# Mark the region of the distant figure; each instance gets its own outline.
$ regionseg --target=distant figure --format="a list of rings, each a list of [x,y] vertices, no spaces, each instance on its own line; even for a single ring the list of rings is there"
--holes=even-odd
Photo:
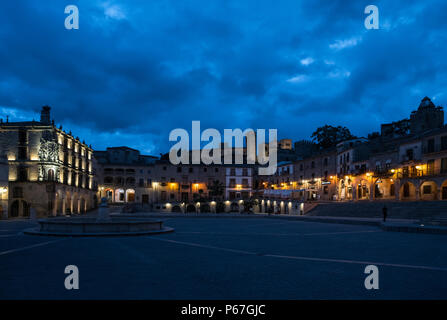
[[[385,222],[387,217],[387,208],[385,204],[382,210],[383,216],[383,222]]]

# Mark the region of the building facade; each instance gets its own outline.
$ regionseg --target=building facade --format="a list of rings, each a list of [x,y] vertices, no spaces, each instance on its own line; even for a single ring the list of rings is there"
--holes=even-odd
[[[6,156],[8,165],[8,217],[28,217],[31,210],[35,210],[37,217],[84,213],[96,206],[97,200],[93,182],[92,148],[72,135],[55,126],[50,116],[50,107],[46,106],[42,108],[40,121],[10,122],[0,122],[0,153]]]

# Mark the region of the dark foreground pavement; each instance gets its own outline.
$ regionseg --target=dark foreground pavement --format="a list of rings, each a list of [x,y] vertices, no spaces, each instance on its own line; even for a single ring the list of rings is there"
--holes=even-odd
[[[375,226],[331,224],[269,219],[169,218],[165,224],[176,229],[175,233],[153,236],[102,238],[67,238],[32,236],[20,234],[21,230],[34,226],[30,221],[0,221],[0,299],[447,299],[447,236],[441,235],[386,232]],[[379,267],[379,290],[366,290],[364,286],[364,269],[369,263]],[[77,265],[80,275],[80,290],[66,290],[64,286],[65,277],[64,270],[67,265]]]

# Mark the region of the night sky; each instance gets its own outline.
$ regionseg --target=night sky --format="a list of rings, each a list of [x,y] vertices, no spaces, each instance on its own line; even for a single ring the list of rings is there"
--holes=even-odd
[[[201,120],[202,130],[209,128],[278,128],[278,138],[308,139],[316,127],[326,124],[348,126],[355,135],[364,136],[373,131],[379,131],[381,123],[408,117],[424,96],[430,97],[436,105],[445,106],[447,81],[447,1],[441,1],[282,1],[244,0],[152,1],[25,1],[1,1],[0,8],[0,116],[14,121],[38,119],[41,105],[50,104],[56,122],[97,149],[126,145],[154,155],[168,151],[171,144],[168,140],[169,131],[176,128],[191,129],[191,120]],[[378,5],[380,15],[380,30],[367,30],[364,26],[364,8],[370,4]],[[80,13],[79,30],[66,30],[64,7],[70,4],[77,5]]]

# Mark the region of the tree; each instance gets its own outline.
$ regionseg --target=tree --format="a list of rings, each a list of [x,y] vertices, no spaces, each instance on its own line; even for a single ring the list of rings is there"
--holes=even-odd
[[[249,199],[244,200],[244,212],[251,213],[254,206],[258,204],[258,200],[253,198],[254,197],[250,197]]]
[[[325,125],[325,126],[317,128],[317,130],[313,133],[311,137],[314,142],[318,144],[318,146],[322,149],[334,146],[339,142],[347,140],[357,138],[351,134],[350,130],[346,127],[339,126],[335,127],[330,125]]]
[[[219,182],[218,180],[214,180],[210,186],[208,187],[209,191],[209,196],[214,200],[219,197],[223,196],[224,190],[225,189],[223,183]]]

